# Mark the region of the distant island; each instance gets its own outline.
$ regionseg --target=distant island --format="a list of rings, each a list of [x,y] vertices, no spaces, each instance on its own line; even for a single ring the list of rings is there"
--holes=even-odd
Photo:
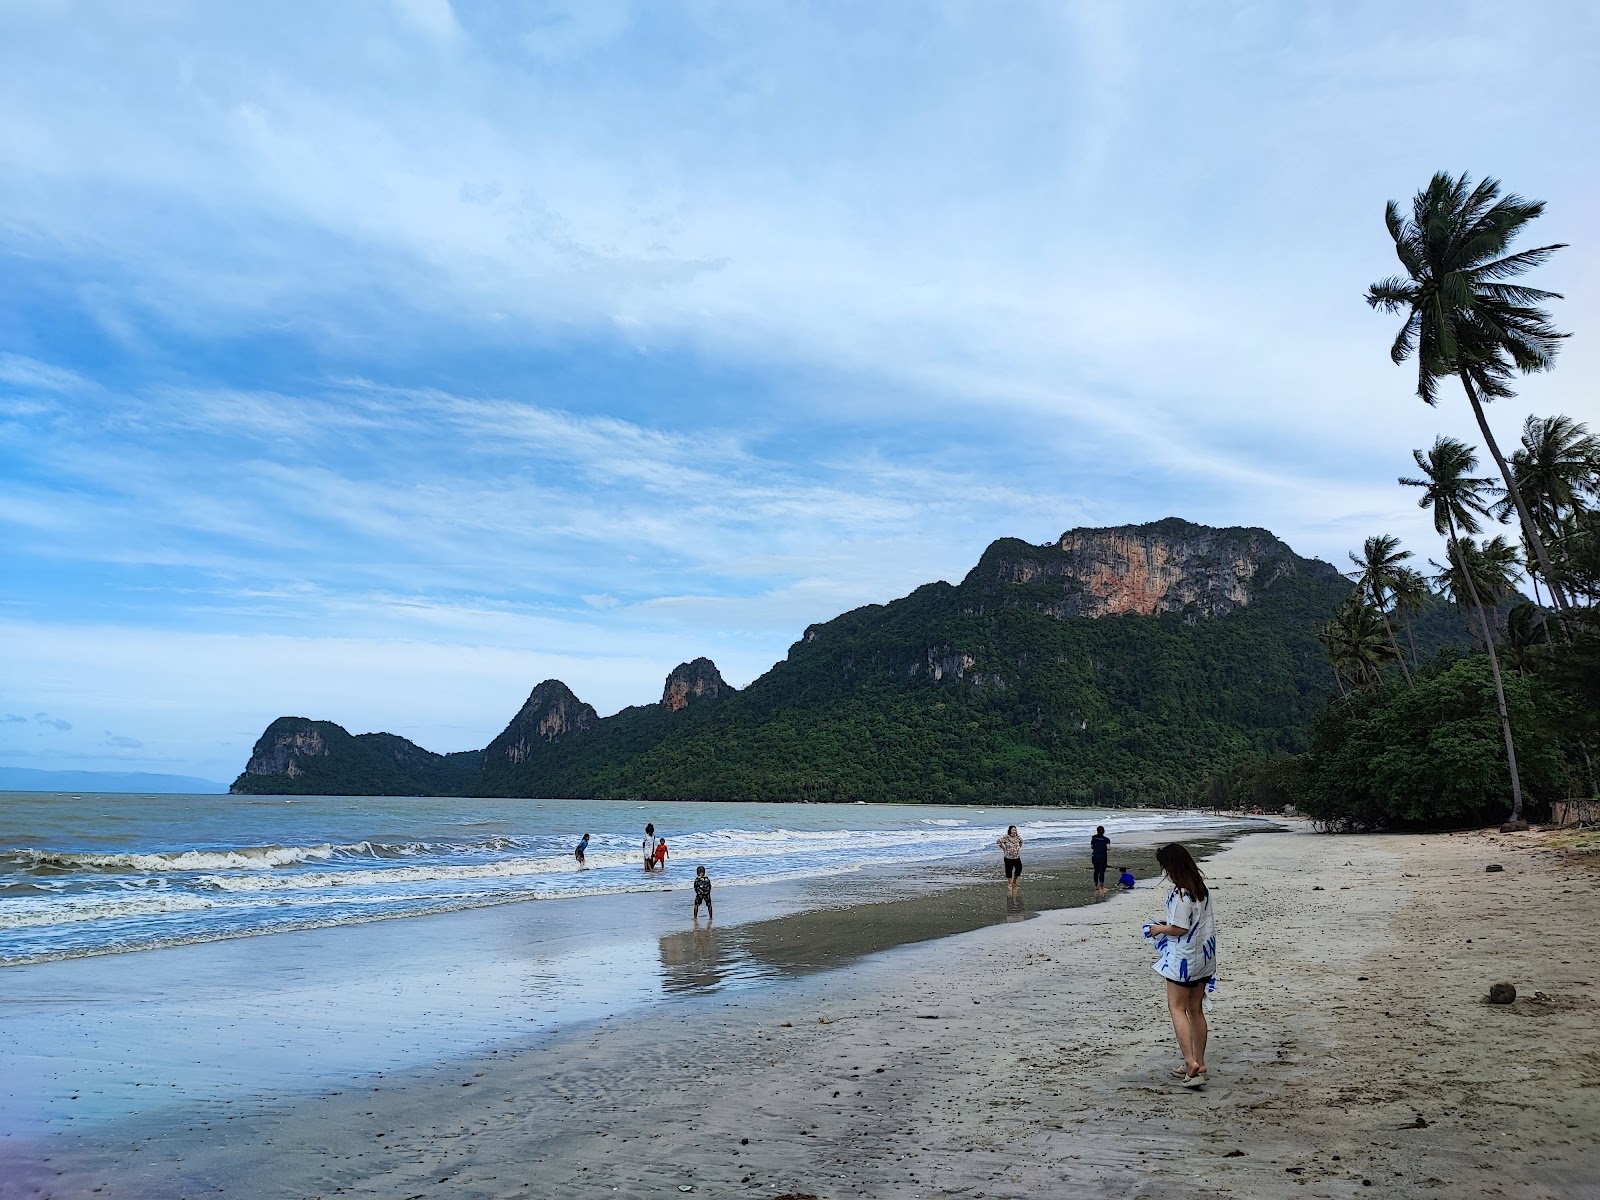
[[[483,750],[440,755],[387,732],[353,735],[333,722],[283,716],[268,726],[231,790],[237,794],[459,795],[596,798],[1047,804],[1175,804],[1197,799],[1209,777],[1276,753],[1299,751],[1334,680],[1317,632],[1354,586],[1329,563],[1301,557],[1264,528],[1210,528],[1171,517],[1144,525],[1075,529],[1042,546],[1008,538],[993,542],[960,584],[931,583],[885,605],[868,605],[806,629],[785,658],[742,691],[729,686],[709,659],[687,661],[667,676],[661,700],[602,718],[558,679],[539,683],[502,733]],[[1466,643],[1466,630],[1453,608],[1435,598],[1415,623],[1414,635],[1424,651]]]

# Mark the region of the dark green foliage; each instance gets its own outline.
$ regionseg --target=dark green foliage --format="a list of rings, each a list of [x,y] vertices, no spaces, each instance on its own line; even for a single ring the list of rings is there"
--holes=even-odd
[[[386,733],[352,734],[333,723],[286,716],[273,722],[255,745],[251,766],[297,737],[303,743],[314,738],[323,751],[295,756],[295,773],[260,774],[247,770],[231,786],[234,794],[311,795],[455,795],[475,793],[481,771],[483,751],[467,751],[444,755],[433,753],[404,738]]]
[[[1478,653],[1426,673],[1411,686],[1396,683],[1331,702],[1315,723],[1310,748],[1301,762],[1296,801],[1307,814],[1331,828],[1348,830],[1463,826],[1501,820],[1510,806],[1510,782],[1487,658]],[[1545,699],[1536,681],[1513,675],[1505,680],[1507,709],[1517,737],[1519,771],[1532,811],[1566,793],[1568,771],[1559,742],[1539,711]]]

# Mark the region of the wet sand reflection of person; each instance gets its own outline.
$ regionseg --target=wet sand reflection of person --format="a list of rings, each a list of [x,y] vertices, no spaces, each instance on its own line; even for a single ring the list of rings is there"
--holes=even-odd
[[[659,940],[659,950],[663,971],[663,986],[667,992],[715,991],[726,979],[738,954],[719,945],[717,932],[713,927],[697,927],[690,930],[662,936]]]
[[[1006,892],[1006,919],[1008,923],[1024,920],[1027,915],[1026,909],[1019,888],[1013,888]]]

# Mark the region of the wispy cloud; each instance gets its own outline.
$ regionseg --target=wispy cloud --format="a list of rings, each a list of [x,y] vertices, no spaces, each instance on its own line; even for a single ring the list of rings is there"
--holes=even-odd
[[[27,742],[110,729],[145,746],[79,746],[82,754],[182,755],[218,774],[216,751],[122,719],[128,708],[183,711],[233,748],[261,712],[222,698],[285,655],[324,715],[441,732],[454,705],[478,736],[536,672],[562,675],[603,708],[640,700],[677,659],[712,651],[732,678],[756,674],[809,622],[963,572],[995,535],[1047,540],[1067,526],[1165,517],[1270,526],[1301,550],[1332,559],[1380,528],[1425,547],[1432,533],[1392,480],[1438,431],[1478,438],[1460,406],[1426,409],[1385,355],[1390,328],[1358,302],[1364,284],[1391,269],[1379,212],[1442,166],[1493,172],[1549,202],[1548,235],[1574,244],[1548,270],[1579,333],[1599,320],[1596,248],[1577,235],[1600,190],[1590,46],[1600,17],[1579,3],[1526,5],[1510,24],[1496,10],[1436,4],[1343,12],[1247,5],[1146,15],[1119,3],[836,7],[555,1],[530,6],[407,0],[365,6],[89,4],[0,9],[0,313],[0,515],[11,563],[0,602],[49,653],[6,662],[7,684],[75,729],[8,723]],[[1574,338],[1558,369],[1491,416],[1509,434],[1528,407],[1598,420],[1594,339]],[[335,669],[401,684],[380,662],[390,654],[428,664],[449,687],[407,676],[437,712],[362,701]],[[234,656],[190,700],[156,652]],[[65,630],[139,660],[102,689]],[[1455,97],[1454,121],[1407,120],[1443,93]],[[288,687],[265,690],[260,708],[298,707]]]

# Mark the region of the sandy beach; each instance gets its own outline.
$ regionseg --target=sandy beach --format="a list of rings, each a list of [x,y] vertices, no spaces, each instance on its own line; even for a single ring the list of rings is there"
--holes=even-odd
[[[320,1096],[210,1105],[38,1142],[7,1138],[0,1196],[492,1197],[643,1196],[989,1197],[1600,1196],[1600,1026],[1594,997],[1600,935],[1598,862],[1547,834],[1326,837],[1299,830],[1243,837],[1204,864],[1216,890],[1223,969],[1211,1006],[1213,1082],[1198,1094],[1175,1088],[1166,1073],[1177,1061],[1160,989],[1137,929],[1159,906],[1155,889],[899,948],[749,993],[703,992],[421,1071],[361,1081]],[[1483,1001],[1490,983],[1514,981],[1519,999],[1504,1008]]]

